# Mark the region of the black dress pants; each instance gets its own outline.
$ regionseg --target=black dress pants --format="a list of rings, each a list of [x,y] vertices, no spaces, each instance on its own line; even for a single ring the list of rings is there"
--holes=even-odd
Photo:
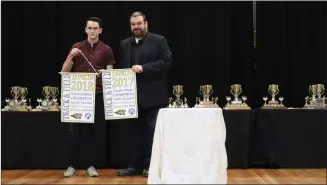
[[[70,124],[68,135],[68,162],[68,166],[71,166],[75,168],[87,168],[91,166],[95,165],[96,159],[96,138],[98,134],[99,130],[101,124],[105,124],[106,122],[104,115],[104,108],[103,93],[97,93],[95,99],[95,119],[94,123],[67,123]],[[78,166],[78,164],[81,165],[82,166]]]
[[[154,133],[156,125],[157,117],[159,111],[162,106],[150,107],[145,108],[139,105],[138,106],[139,114],[139,118],[132,121],[135,121],[139,126],[137,137],[134,141],[137,143],[135,143],[135,147],[134,149],[136,158],[133,160],[135,160],[133,165],[131,166],[138,170],[148,169],[150,164],[152,148]]]

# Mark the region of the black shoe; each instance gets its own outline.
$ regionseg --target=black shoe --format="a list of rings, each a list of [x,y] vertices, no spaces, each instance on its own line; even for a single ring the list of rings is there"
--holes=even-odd
[[[120,176],[129,176],[142,175],[142,171],[141,170],[137,170],[134,168],[131,167],[129,168],[119,170],[117,175]]]
[[[143,172],[143,177],[148,177],[149,169],[144,169]]]

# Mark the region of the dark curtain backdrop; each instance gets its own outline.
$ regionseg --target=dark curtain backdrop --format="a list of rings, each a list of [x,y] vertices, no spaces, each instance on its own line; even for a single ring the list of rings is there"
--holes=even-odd
[[[98,16],[103,20],[104,26],[101,40],[112,47],[113,51],[117,54],[120,41],[131,35],[129,21],[130,14],[135,11],[143,11],[149,20],[149,31],[163,35],[168,39],[168,43],[173,53],[173,66],[170,72],[169,79],[171,85],[178,84],[184,85],[185,95],[191,104],[195,104],[195,97],[199,95],[199,86],[205,84],[212,84],[214,88],[214,96],[219,96],[222,106],[226,103],[225,96],[229,95],[230,84],[235,83],[242,84],[244,92],[251,102],[252,48],[252,2],[116,2],[2,2],[2,99],[10,95],[10,87],[16,85],[27,86],[33,102],[36,102],[36,97],[41,97],[42,86],[49,85],[60,86],[60,73],[61,67],[72,45],[76,42],[86,38],[84,31],[86,19],[91,16]]]
[[[200,85],[205,84],[212,84],[214,88],[214,96],[219,96],[221,107],[226,103],[225,96],[230,95],[230,85],[237,82],[243,86],[243,95],[247,95],[249,104],[255,108],[263,105],[262,96],[268,95],[267,88],[269,83],[276,83],[280,85],[280,95],[286,97],[284,101],[287,105],[302,106],[308,91],[308,85],[314,83],[322,83],[327,85],[327,57],[326,2],[257,2],[256,22],[257,26],[257,50],[253,51],[253,9],[252,2],[2,2],[2,63],[1,69],[2,77],[2,99],[10,96],[10,87],[16,85],[27,86],[34,105],[37,97],[41,97],[42,85],[60,86],[60,77],[59,72],[71,46],[76,42],[87,38],[84,32],[85,20],[91,16],[99,16],[104,22],[104,28],[101,40],[112,47],[114,54],[118,53],[119,42],[130,36],[129,15],[136,10],[142,11],[147,15],[150,31],[163,35],[167,38],[173,54],[173,66],[170,72],[169,79],[171,85],[178,84],[184,85],[185,96],[189,99],[190,104],[194,104]]]
[[[296,107],[305,105],[304,97],[310,94],[308,92],[310,84],[325,84],[325,89],[327,85],[327,2],[257,2],[257,56],[258,98],[261,97],[260,103],[263,104],[262,96],[268,95],[268,85],[272,83],[279,84],[280,95],[285,97],[284,101],[286,105]]]

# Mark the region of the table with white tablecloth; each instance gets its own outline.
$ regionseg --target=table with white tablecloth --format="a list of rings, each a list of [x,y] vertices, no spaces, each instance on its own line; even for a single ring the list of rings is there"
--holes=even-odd
[[[195,184],[199,183],[204,184],[227,184],[227,170],[228,164],[225,144],[226,138],[226,128],[222,110],[219,108],[167,108],[159,110],[153,142],[152,154],[148,180],[148,184],[177,184],[188,183]]]

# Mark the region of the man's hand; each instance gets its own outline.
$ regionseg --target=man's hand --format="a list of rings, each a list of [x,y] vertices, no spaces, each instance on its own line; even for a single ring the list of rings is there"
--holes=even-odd
[[[77,48],[73,48],[70,53],[70,55],[74,57],[75,56],[79,55],[81,52],[81,50]]]
[[[140,65],[133,65],[132,70],[137,73],[142,73],[143,71],[143,67]]]

